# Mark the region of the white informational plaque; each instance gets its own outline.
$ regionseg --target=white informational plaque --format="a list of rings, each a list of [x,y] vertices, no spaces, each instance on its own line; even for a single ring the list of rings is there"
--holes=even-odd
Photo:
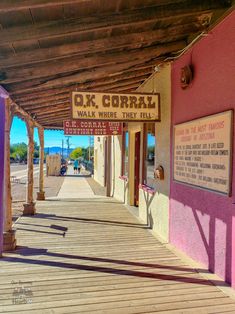
[[[233,110],[228,111],[194,120],[174,126],[174,151],[173,168],[174,180],[195,186],[229,195],[231,191],[231,181],[232,139],[232,132]]]

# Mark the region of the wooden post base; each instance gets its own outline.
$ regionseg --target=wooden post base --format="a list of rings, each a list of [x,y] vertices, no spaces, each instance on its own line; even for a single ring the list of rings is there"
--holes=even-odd
[[[3,250],[4,252],[9,251],[14,251],[16,248],[16,243],[15,230],[9,230],[11,231],[4,232],[3,237]]]
[[[24,207],[23,212],[23,216],[27,216],[34,215],[36,212],[35,203],[27,203],[23,204]]]
[[[45,200],[45,192],[43,191],[41,192],[37,192],[37,200],[41,201],[39,200]]]

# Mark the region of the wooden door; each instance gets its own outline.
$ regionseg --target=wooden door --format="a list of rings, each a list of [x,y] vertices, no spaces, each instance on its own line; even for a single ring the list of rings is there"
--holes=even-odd
[[[134,175],[134,187],[135,185],[134,192],[134,204],[135,206],[139,206],[139,190],[140,172],[140,132],[137,132],[135,135],[135,158]]]

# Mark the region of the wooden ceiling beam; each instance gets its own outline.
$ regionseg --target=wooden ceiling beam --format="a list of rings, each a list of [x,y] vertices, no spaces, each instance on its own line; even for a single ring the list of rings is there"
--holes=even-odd
[[[53,76],[57,75],[66,74],[72,73],[78,71],[106,66],[110,66],[114,65],[116,68],[118,64],[125,63],[130,61],[130,58],[134,62],[141,62],[150,60],[159,56],[174,52],[183,48],[186,46],[186,42],[182,40],[168,43],[135,50],[128,53],[124,51],[120,52],[96,55],[91,57],[83,58],[72,58],[68,60],[60,62],[59,67],[57,63],[51,63],[49,62],[42,65],[38,65],[27,67],[19,67],[12,69],[8,69],[5,73],[3,70],[2,74],[6,77],[0,83],[1,85],[5,84],[21,82],[29,80],[38,79],[49,78],[53,72]],[[63,80],[63,78],[59,78],[59,82]]]
[[[41,82],[34,81],[18,83],[5,86],[5,88],[13,98],[17,97],[19,98],[22,96],[26,97],[27,95],[31,96],[36,97],[37,93],[44,93],[56,91],[64,89],[71,88],[74,90],[81,84],[98,80],[102,80],[106,78],[112,77],[123,74],[138,70],[146,69],[148,68],[152,70],[159,63],[163,62],[163,58],[156,58],[149,61],[142,60],[143,62],[130,61],[124,64],[120,64],[111,66],[105,66],[101,68],[90,70],[85,71],[79,74],[66,76],[67,77],[61,77],[61,79],[52,79],[45,82]]]
[[[124,79],[128,79],[132,78],[146,74],[150,75],[153,71],[154,64],[156,66],[156,60],[155,63],[149,63],[149,65],[142,65],[138,67],[131,70],[124,70],[117,74],[111,76],[107,76],[80,84],[73,84],[65,87],[55,88],[51,88],[40,91],[41,90],[37,91],[37,98],[35,101],[35,93],[22,90],[14,96],[14,93],[10,93],[11,97],[13,97],[16,103],[20,102],[23,106],[28,102],[37,102],[37,99],[43,98],[46,100],[52,99],[47,97],[56,97],[68,93],[77,89],[81,90],[86,86],[89,90],[89,88],[100,87],[107,83],[116,82]]]
[[[45,91],[63,88],[72,87],[76,90],[76,86],[86,82],[90,82],[94,80],[100,80],[117,75],[122,74],[126,71],[129,72],[133,70],[137,70],[139,65],[141,68],[145,68],[145,61],[147,65],[152,62],[151,68],[163,60],[162,58],[155,58],[149,62],[148,60],[130,61],[126,63],[109,66],[105,66],[96,69],[84,71],[78,74],[68,75],[59,79],[51,78],[53,79],[47,79],[47,81],[41,82],[37,80],[36,81],[32,80],[28,82],[17,83],[4,86],[11,96],[15,97],[19,97],[22,95],[27,95],[27,94],[35,96],[39,92],[41,93]]]
[[[38,119],[38,121],[43,127],[44,123],[48,123],[49,125],[53,125],[53,123],[61,123],[61,125],[63,125],[63,121],[67,119],[70,119],[70,115],[68,114],[64,114],[60,116],[59,116],[55,118],[56,117],[51,116],[48,118],[42,118]]]
[[[136,82],[147,78],[152,72],[152,68],[147,70],[142,70],[138,73],[139,72],[134,72],[128,75],[122,75],[118,77],[107,78],[105,79],[92,82],[85,83],[77,86],[77,88],[70,88],[59,95],[54,95],[52,92],[52,96],[43,97],[39,97],[37,94],[37,99],[32,100],[28,101],[23,101],[19,98],[18,102],[25,110],[39,108],[43,108],[49,106],[58,101],[65,102],[70,100],[70,94],[72,90],[107,90],[107,88],[122,84],[126,85],[126,82],[131,82],[135,81]]]
[[[32,110],[32,114],[33,114],[37,117],[34,119],[37,119],[41,117],[47,117],[51,114],[56,116],[58,112],[59,113],[70,112],[70,108],[68,104],[66,107],[62,106],[55,106],[42,111],[43,110],[35,110],[37,111]]]
[[[13,93],[10,93],[11,97],[13,98],[16,103],[21,102],[23,105],[29,102],[33,102],[37,103],[37,99],[41,99],[42,98],[46,99],[49,97],[56,97],[70,92],[73,87],[74,89],[73,85],[62,88],[57,88],[40,91],[37,92],[37,98],[35,101],[35,94],[30,94],[32,93],[26,94],[23,93],[16,96],[15,97]]]
[[[48,8],[53,9],[53,7],[64,5],[69,5],[90,4],[91,0],[38,0],[11,0],[9,3],[9,0],[1,0],[0,7],[0,12],[4,13],[20,11],[29,9]],[[117,1],[116,10],[118,12],[120,7],[121,1]],[[158,5],[167,3],[166,2],[166,0],[158,0]],[[173,0],[172,1],[168,0],[167,2],[168,4],[172,2],[173,2]],[[176,0],[178,1],[174,1],[175,2],[179,2],[182,0]],[[149,6],[151,6],[150,2]]]
[[[10,0],[12,1],[6,0],[1,0],[0,5],[0,12],[3,13],[25,10],[30,9],[45,8],[49,8],[53,9],[53,7],[63,5],[73,4],[77,4],[90,3],[90,0],[32,0]]]
[[[35,126],[39,128],[40,128],[43,126],[37,122],[32,116],[31,114],[22,109],[19,105],[15,103],[11,100],[11,106],[13,115],[18,116],[22,119],[26,121],[28,121],[30,120],[34,125]]]
[[[47,124],[49,125],[45,124],[44,125],[44,129],[49,130],[55,130],[60,131],[58,130],[63,130],[63,127],[61,123],[56,124],[55,122],[53,125]]]
[[[209,2],[200,0],[194,3],[191,0],[190,4],[184,1],[177,3],[174,2],[170,4],[158,6],[158,5],[147,8],[139,9],[116,14],[108,14],[100,16],[87,17],[78,19],[66,19],[62,21],[60,20],[52,22],[45,22],[19,27],[19,26],[1,30],[1,45],[9,43],[30,40],[36,40],[59,37],[66,35],[82,34],[100,30],[104,31],[127,26],[136,26],[140,24],[152,22],[156,23],[157,22],[174,17],[182,18],[188,15],[196,14],[200,14],[205,11],[228,7],[230,4],[226,1],[215,0]]]
[[[178,25],[156,30],[129,34],[125,34],[118,36],[114,36],[102,39],[99,39],[64,45],[41,49],[28,50],[9,57],[0,54],[0,67],[3,72],[7,69],[23,66],[30,65],[40,64],[48,61],[63,60],[67,58],[71,58],[85,54],[93,54],[98,52],[113,51],[116,49],[125,48],[131,49],[130,50],[139,48],[143,46],[149,46],[156,42],[163,43],[182,39],[193,33],[204,30],[206,26],[202,25],[197,19],[193,22],[192,20],[190,23]]]
[[[42,111],[46,110],[48,108],[53,108],[58,105],[62,105],[66,106],[69,105],[70,101],[69,97],[65,98],[67,99],[60,100],[56,100],[50,103],[41,104],[33,106],[26,107],[20,104],[20,105],[25,111],[30,112]]]
[[[69,110],[66,112],[57,113],[57,115],[53,115],[53,113],[49,114],[46,116],[39,116],[37,120],[38,121],[46,121],[44,120],[48,121],[53,120],[53,121],[55,120],[59,120],[63,121],[64,116],[65,117],[69,118],[67,117],[72,115],[70,114]]]
[[[44,116],[38,116],[37,121],[41,121],[48,120],[50,121],[51,119],[55,120],[56,119],[61,119],[63,122],[63,117],[66,116],[66,117],[71,115],[69,109],[68,111],[57,113],[57,115],[53,115],[53,113],[48,113],[48,115]]]
[[[120,87],[116,87],[109,90],[109,92],[127,92],[125,91],[132,89],[130,90],[134,91],[145,81],[142,81],[142,82],[130,84],[128,84],[124,86]]]
[[[38,99],[32,102],[19,102],[19,105],[26,110],[40,108],[44,108],[48,106],[52,106],[56,103],[58,102],[61,103],[67,102],[68,103],[70,99],[70,93],[66,92],[68,93],[61,94],[60,96],[50,96],[46,98],[36,98]]]
[[[103,87],[102,90],[105,91],[109,91],[114,89],[115,88],[121,88],[127,86],[125,85],[134,84],[139,84],[137,85],[142,84],[140,83],[144,81],[149,77],[145,75],[131,80],[125,80],[117,82],[112,84],[108,84]],[[98,89],[94,89],[97,90],[98,92]]]

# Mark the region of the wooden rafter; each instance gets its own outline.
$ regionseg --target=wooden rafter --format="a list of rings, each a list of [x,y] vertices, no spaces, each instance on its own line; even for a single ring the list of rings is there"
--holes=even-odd
[[[143,73],[143,72],[139,75],[134,74],[136,75],[130,76],[125,78],[123,77],[119,79],[111,78],[107,79],[102,82],[98,83],[92,89],[92,84],[83,84],[79,86],[77,86],[76,90],[107,90],[120,86],[124,86],[129,83],[137,83],[142,81],[146,79],[152,72],[152,70],[148,70]],[[36,108],[43,108],[52,106],[59,101],[60,102],[65,102],[70,99],[70,92],[76,88],[69,88],[69,89],[62,93],[58,95],[54,95],[52,91],[52,95],[45,97],[39,98],[29,101],[20,102],[21,106],[26,110],[30,109],[34,110]]]
[[[156,65],[163,62],[170,57],[176,57],[199,32],[207,30],[211,22],[215,20],[231,5],[231,1],[223,0],[201,0],[197,1],[183,0],[150,0],[146,1],[132,0],[103,1],[87,0],[14,0],[10,1],[1,0],[0,8],[0,84],[8,91],[14,102],[32,118],[47,128],[53,127],[61,128],[63,120],[70,117],[70,91],[75,90],[85,90],[119,92],[133,92],[152,74]]]
[[[48,78],[46,82],[41,81],[43,82],[37,81],[34,85],[34,81],[25,82],[21,82],[16,84],[12,84],[8,85],[8,90],[11,95],[20,95],[28,93],[37,93],[38,91],[42,91],[50,89],[58,88],[62,88],[66,86],[74,85],[75,89],[77,85],[89,81],[102,79],[106,77],[109,77],[124,71],[129,71],[138,65],[140,66],[144,66],[144,60],[140,59],[141,60],[132,60],[128,62],[119,64],[108,65],[90,70],[83,71],[77,74],[71,74],[63,77],[50,79]],[[177,46],[177,48],[181,49],[185,46],[184,42],[183,44]],[[155,63],[156,64],[159,62],[157,57]]]
[[[125,72],[111,77],[107,77],[97,80],[90,81],[82,84],[78,84],[62,88],[50,89],[37,93],[37,100],[34,94],[28,94],[24,96],[19,97],[15,97],[15,101],[20,103],[24,108],[34,106],[39,104],[49,103],[54,100],[63,98],[69,96],[71,91],[78,90],[86,90],[91,89],[89,90],[99,89],[110,84],[114,84],[116,83],[138,78],[144,76],[148,77],[153,71],[151,64],[148,68],[133,70],[129,72]]]
[[[88,41],[83,41],[78,43],[66,44],[56,47],[40,49],[17,53],[17,54],[8,58],[4,57],[4,54],[0,55],[0,66],[3,70],[28,65],[39,64],[54,60],[52,61],[58,60],[62,61],[66,59],[85,54],[93,54],[98,52],[111,51],[115,49],[127,48],[131,50],[144,46],[149,46],[154,43],[157,42],[161,43],[173,41],[180,39],[186,38],[192,31],[195,32],[205,29],[205,26],[201,24],[197,18],[194,22],[173,26],[158,30],[141,32],[116,36]],[[207,15],[211,17],[211,13]]]
[[[6,13],[8,12],[25,10],[26,9],[34,9],[41,8],[54,7],[60,5],[77,4],[88,3],[91,1],[89,0],[49,0],[51,1],[45,0],[33,0],[35,1],[27,0],[10,0],[12,1],[6,0],[1,0],[0,7],[0,12]]]
[[[28,77],[31,77],[31,79],[50,77],[52,73],[55,74],[73,73],[79,70],[83,70],[124,63],[129,61],[130,57],[128,53],[121,51],[123,52],[110,53],[99,55],[95,55],[90,57],[80,58],[82,57],[77,58],[75,57],[61,61],[59,65],[55,62],[55,63],[46,62],[41,65],[36,64],[29,67],[15,67],[7,70],[7,72],[3,72],[6,78],[2,80],[2,84],[6,84],[27,81]],[[135,50],[131,52],[132,56],[132,60],[143,62],[143,60],[151,60],[151,59],[166,53],[170,53],[178,49],[182,49],[186,45],[186,41],[178,41]]]
[[[103,19],[98,16],[96,17],[87,17],[80,19],[70,19],[64,20],[62,24],[60,21],[39,23],[34,25],[21,26],[16,29],[14,27],[1,31],[1,44],[29,40],[38,40],[48,38],[50,39],[66,35],[83,34],[93,31],[103,31],[118,29],[128,26],[128,27],[132,26],[137,27],[138,24],[143,25],[147,23],[161,23],[165,20],[171,23],[173,18],[173,20],[189,16],[191,17],[193,13],[199,15],[206,11],[223,7],[220,0],[216,0],[209,4],[205,1],[200,1],[193,3],[187,4],[183,1],[179,3],[172,3],[168,5],[157,6],[140,10],[135,10],[124,12],[121,14],[107,14]]]

